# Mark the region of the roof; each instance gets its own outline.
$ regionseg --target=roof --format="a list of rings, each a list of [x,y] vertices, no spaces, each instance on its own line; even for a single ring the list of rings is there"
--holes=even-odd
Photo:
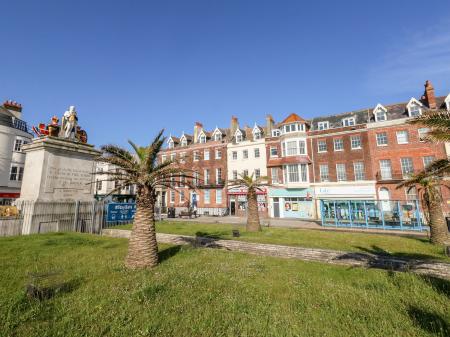
[[[295,113],[292,113],[282,121],[279,125],[291,123],[297,122],[301,122],[305,123],[306,121],[306,120],[302,118]]]
[[[333,128],[342,127],[342,119],[351,117],[355,117],[355,124],[363,124],[368,123],[375,122],[375,117],[373,113],[374,107],[369,108],[352,111],[339,114],[327,116],[317,117],[310,120],[311,126],[312,126],[311,131],[317,131],[317,123],[323,121],[329,121],[329,128]],[[407,106],[408,102],[405,102],[387,105],[382,105],[387,111],[387,120],[393,120],[398,119],[405,118],[409,117]],[[438,108],[443,107],[445,99],[445,96],[436,97],[436,103]],[[417,100],[424,105],[423,108],[428,111],[428,108],[423,100]]]

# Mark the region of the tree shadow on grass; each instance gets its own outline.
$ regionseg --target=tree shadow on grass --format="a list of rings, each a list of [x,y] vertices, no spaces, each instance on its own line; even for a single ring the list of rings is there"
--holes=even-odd
[[[181,245],[175,245],[177,246],[172,246],[163,250],[159,251],[158,254],[159,262],[162,262],[169,259],[177,254],[181,249]]]
[[[434,312],[424,310],[415,306],[410,306],[407,311],[410,318],[416,326],[420,327],[424,331],[440,336],[444,337],[450,335],[450,326],[448,322],[439,314]]]
[[[230,234],[231,232],[230,233],[222,232],[209,232],[197,231],[195,234],[196,237],[201,237],[218,240],[223,238],[223,235]]]
[[[450,281],[436,277],[431,276],[427,275],[420,275],[420,278],[426,283],[433,288],[434,291],[445,296],[450,299]]]
[[[412,260],[441,261],[443,261],[438,258],[440,257],[425,254],[417,253],[402,253],[404,252],[391,253],[380,247],[376,245],[372,245],[371,248],[364,247],[358,246],[353,247],[362,251],[376,256],[383,257],[400,258],[398,259]]]

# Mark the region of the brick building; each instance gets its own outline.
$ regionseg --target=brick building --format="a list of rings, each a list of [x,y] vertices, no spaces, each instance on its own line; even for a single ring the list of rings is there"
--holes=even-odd
[[[435,97],[431,83],[427,80],[424,94],[419,98],[412,98],[406,102],[388,105],[378,103],[375,107],[336,115],[311,119],[311,128],[308,136],[312,149],[315,197],[319,206],[320,200],[382,200],[383,211],[392,212],[397,202],[414,205],[420,197],[416,188],[396,189],[397,185],[411,174],[419,171],[435,159],[444,158],[449,155],[444,144],[430,143],[422,140],[428,130],[416,125],[407,124],[408,120],[428,110],[443,109],[450,109],[450,95],[446,97]],[[442,189],[444,204],[444,211],[449,212],[448,202],[450,198],[448,189]]]
[[[199,181],[194,191],[182,186],[174,186],[173,190],[161,191],[163,206],[183,207],[189,201],[196,204],[200,214],[224,214],[227,208],[237,215],[246,214],[237,212],[240,200],[245,205],[244,191],[227,190],[225,179],[233,179],[239,173],[267,175],[272,185],[267,192],[267,212],[270,217],[321,218],[325,208],[332,213],[340,212],[351,220],[367,221],[363,214],[380,212],[377,200],[381,200],[381,212],[389,213],[394,218],[394,208],[397,207],[397,215],[404,208],[410,216],[420,203],[420,192],[416,189],[396,189],[397,185],[412,173],[422,170],[431,161],[449,156],[449,145],[424,142],[422,138],[428,131],[420,126],[407,124],[408,120],[428,110],[441,109],[450,109],[450,96],[435,97],[433,85],[427,80],[424,95],[401,103],[386,105],[379,103],[370,108],[305,120],[296,114],[291,114],[278,124],[268,114],[265,127],[259,126],[240,128],[237,118],[233,117],[230,128],[207,132],[200,123],[196,123],[193,136],[184,134],[180,138],[170,137],[165,150],[161,154],[161,160],[172,158],[194,171]],[[445,211],[449,213],[450,193],[449,189],[442,189]]]
[[[163,208],[168,207],[175,207],[177,213],[182,209],[186,209],[187,201],[192,206],[197,208],[198,214],[223,215],[227,208],[227,195],[225,187],[225,180],[227,172],[227,153],[226,148],[228,141],[228,129],[223,129],[217,128],[213,131],[209,132],[204,129],[202,124],[197,122],[194,127],[194,135],[182,134],[180,138],[172,136],[167,139],[167,148],[163,150],[159,156],[160,161],[164,161],[168,159],[175,161],[182,167],[191,170],[192,180],[195,189],[191,189],[179,179],[174,177],[173,188],[160,191],[160,201]]]
[[[314,206],[312,200],[311,178],[312,174],[311,167],[310,151],[307,145],[307,136],[309,128],[308,122],[293,112],[274,128],[271,116],[268,116],[267,124],[270,125],[271,132],[269,137],[266,142],[267,164],[272,185],[269,189],[269,213],[271,217],[292,218],[314,218]]]

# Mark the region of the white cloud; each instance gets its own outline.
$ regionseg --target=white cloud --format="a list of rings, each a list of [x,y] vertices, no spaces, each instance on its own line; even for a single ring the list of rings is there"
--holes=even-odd
[[[429,78],[433,83],[447,81],[450,77],[450,21],[445,21],[408,36],[404,36],[397,39],[393,39],[391,49],[385,51],[381,51],[381,55],[375,64],[368,71],[368,81],[367,85],[369,90],[379,93],[391,93],[391,94],[416,92],[418,88],[418,84],[422,84]]]

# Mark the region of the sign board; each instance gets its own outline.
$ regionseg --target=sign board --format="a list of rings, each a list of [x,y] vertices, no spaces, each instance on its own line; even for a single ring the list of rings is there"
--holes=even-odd
[[[353,186],[336,186],[320,187],[316,188],[316,193],[317,197],[334,195],[341,196],[365,196],[376,197],[376,191],[374,185],[355,185]]]
[[[111,203],[107,205],[107,222],[124,221],[131,221],[134,219],[136,211],[136,204],[134,203]]]

